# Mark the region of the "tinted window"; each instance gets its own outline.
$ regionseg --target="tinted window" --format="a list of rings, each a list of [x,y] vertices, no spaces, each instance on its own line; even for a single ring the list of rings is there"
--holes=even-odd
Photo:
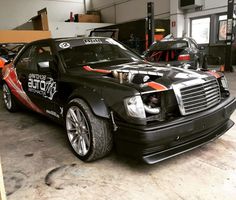
[[[34,45],[30,47],[23,53],[23,54],[18,61],[16,65],[17,68],[23,68],[32,71],[38,71],[38,63],[52,60],[52,53],[51,48],[47,45]]]
[[[118,62],[122,63],[136,61],[140,60],[140,58],[130,51],[121,45],[103,44],[93,44],[89,45],[77,46],[60,51],[60,53],[67,67],[68,68],[72,68],[74,67],[88,65],[100,63],[106,63],[110,64],[112,62]]]
[[[32,49],[32,45],[31,47],[28,47],[20,57],[17,61],[16,64],[15,63],[17,69],[27,69],[29,65],[29,64],[31,61],[31,57],[30,57]]]
[[[37,45],[33,47],[32,57],[32,61],[29,66],[29,69],[36,71],[38,68],[38,63],[42,62],[51,61],[52,59],[52,52],[50,46],[46,45]]]
[[[150,50],[159,50],[174,49],[184,48],[188,47],[188,45],[187,41],[183,41],[184,40],[180,41],[165,41],[159,42],[150,47]]]

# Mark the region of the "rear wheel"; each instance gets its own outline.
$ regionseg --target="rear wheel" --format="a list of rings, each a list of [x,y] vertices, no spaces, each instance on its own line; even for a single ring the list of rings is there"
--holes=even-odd
[[[84,161],[92,161],[100,158],[105,156],[111,151],[112,145],[112,137],[109,126],[107,120],[99,118],[93,114],[87,104],[82,100],[77,98],[69,101],[68,107],[65,118],[66,128],[68,138],[71,146],[73,150],[77,157]]]
[[[7,84],[5,82],[3,85],[3,98],[4,104],[7,110],[11,112],[13,112],[17,111],[17,105],[16,101],[9,88]]]

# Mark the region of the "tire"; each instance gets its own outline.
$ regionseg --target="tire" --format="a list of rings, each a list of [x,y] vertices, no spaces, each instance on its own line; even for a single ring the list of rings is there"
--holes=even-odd
[[[66,111],[65,120],[65,125],[68,138],[71,147],[72,147],[73,151],[78,158],[84,161],[93,161],[103,157],[107,155],[111,151],[113,144],[112,136],[109,125],[107,120],[98,117],[94,115],[89,107],[83,100],[77,98],[72,100],[68,104]]]
[[[4,82],[2,87],[3,93],[3,101],[6,108],[9,112],[16,112],[18,110],[18,106],[14,96],[12,94],[7,84],[5,83]]]

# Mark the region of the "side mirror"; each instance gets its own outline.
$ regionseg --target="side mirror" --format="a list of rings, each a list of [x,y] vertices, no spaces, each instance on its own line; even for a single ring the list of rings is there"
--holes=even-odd
[[[53,74],[56,70],[56,66],[55,61],[42,61],[44,62],[40,62],[36,65],[38,66],[38,71],[41,72],[46,73],[53,72]]]
[[[205,50],[205,47],[204,46],[200,46],[199,49],[201,50]]]
[[[49,61],[45,61],[44,62],[40,62],[36,65],[38,66],[38,71],[44,73],[49,73],[50,72]]]
[[[39,69],[46,69],[44,68],[49,69],[49,61],[45,61],[43,62],[39,62],[38,65]]]

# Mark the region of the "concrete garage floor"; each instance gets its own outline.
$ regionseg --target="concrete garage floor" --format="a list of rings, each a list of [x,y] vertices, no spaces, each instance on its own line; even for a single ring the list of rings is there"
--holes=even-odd
[[[155,165],[149,165],[141,164],[136,161],[120,156],[113,152],[107,157],[92,163],[84,163],[79,160],[73,155],[68,147],[67,139],[63,128],[36,114],[24,111],[13,114],[8,113],[3,107],[3,103],[1,99],[0,104],[0,152],[2,159],[4,177],[8,200],[75,200],[84,199],[88,200],[92,199],[101,200],[107,199],[127,200],[132,199],[139,200],[162,200],[168,199],[173,200],[184,199],[189,200],[193,199],[208,200],[216,199],[232,200],[236,198],[236,125],[229,131],[217,140],[197,149]],[[236,73],[231,74],[227,74],[232,94],[236,97]],[[232,115],[232,119],[236,122],[236,112]]]

